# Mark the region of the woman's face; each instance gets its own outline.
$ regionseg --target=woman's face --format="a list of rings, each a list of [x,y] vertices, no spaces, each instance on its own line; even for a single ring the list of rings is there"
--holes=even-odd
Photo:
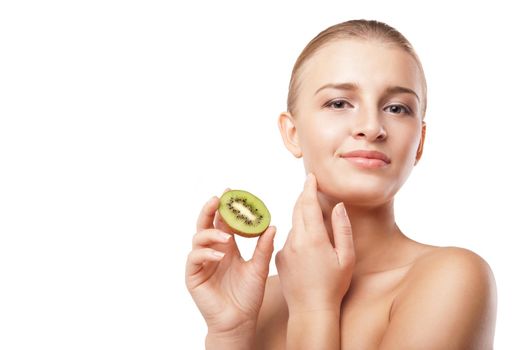
[[[368,41],[343,39],[327,43],[306,62],[299,73],[299,88],[295,115],[281,114],[280,127],[286,145],[295,155],[304,157],[305,170],[316,174],[321,192],[336,199],[363,205],[377,205],[390,200],[404,183],[421,154],[424,139],[425,125],[420,114],[422,94],[421,77],[417,64],[409,54],[399,49]],[[347,157],[347,153],[357,150],[378,151],[384,153],[391,161],[386,163],[376,162],[377,167],[366,167],[361,164],[367,160]]]

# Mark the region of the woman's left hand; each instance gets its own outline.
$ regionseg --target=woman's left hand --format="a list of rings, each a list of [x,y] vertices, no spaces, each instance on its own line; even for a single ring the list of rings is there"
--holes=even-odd
[[[333,246],[323,221],[323,216],[317,196],[317,183],[313,174],[309,174],[305,183],[304,188],[295,205],[293,215],[293,225],[283,249],[277,253],[275,260],[283,293],[287,303],[290,314],[294,313],[328,311],[335,311],[339,312],[342,299],[348,290],[351,281],[355,258],[351,225],[343,203],[336,205],[332,211],[331,217],[334,240]]]

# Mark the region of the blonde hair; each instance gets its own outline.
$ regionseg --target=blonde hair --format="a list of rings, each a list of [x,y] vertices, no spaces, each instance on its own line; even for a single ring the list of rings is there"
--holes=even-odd
[[[292,72],[289,87],[287,102],[287,110],[293,115],[295,114],[298,92],[300,83],[298,78],[300,69],[306,61],[324,45],[334,40],[354,38],[364,40],[375,40],[383,44],[390,45],[400,48],[412,56],[416,62],[421,74],[423,94],[422,98],[421,111],[422,120],[424,119],[427,105],[427,87],[426,80],[422,65],[417,54],[410,43],[402,34],[392,27],[379,21],[361,19],[359,20],[351,20],[334,25],[326,29],[321,32],[307,44],[295,62]]]

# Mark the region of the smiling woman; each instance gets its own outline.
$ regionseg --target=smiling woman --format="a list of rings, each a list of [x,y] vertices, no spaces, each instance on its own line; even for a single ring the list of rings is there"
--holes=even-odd
[[[294,66],[289,88],[288,109],[279,115],[278,125],[285,146],[292,155],[303,160],[307,178],[294,208],[291,229],[283,248],[276,255],[277,276],[268,276],[276,229],[271,225],[259,239],[252,260],[243,261],[233,236],[217,215],[218,200],[215,196],[205,204],[199,217],[193,247],[187,259],[186,284],[208,325],[207,348],[217,349],[491,349],[493,342],[496,313],[496,288],[491,268],[480,256],[465,248],[432,246],[409,239],[397,225],[394,215],[394,197],[422,156],[426,130],[426,82],[420,61],[408,41],[392,27],[378,21],[354,20],[335,25],[322,32],[306,46]]]
[[[318,176],[321,200],[325,196],[336,198],[342,194],[349,199],[355,198],[362,205],[368,203],[374,205],[391,199],[408,177],[413,167],[421,159],[426,128],[422,113],[425,103],[419,104],[419,96],[426,102],[426,92],[424,75],[413,55],[377,37],[364,39],[353,36],[343,40],[340,33],[334,39],[322,33],[308,45],[319,45],[317,50],[304,49],[312,54],[301,61],[303,65],[295,65],[291,80],[288,111],[280,115],[280,129],[287,148],[297,157],[303,157],[306,169]],[[358,149],[362,151],[382,152],[387,158],[397,158],[386,167],[377,167],[382,164],[369,159],[373,157],[340,157]],[[377,171],[371,172],[356,172],[350,177],[345,175],[348,165],[369,165]],[[336,161],[337,170],[327,163]],[[317,40],[325,40],[321,45]],[[338,157],[328,157],[331,153]]]

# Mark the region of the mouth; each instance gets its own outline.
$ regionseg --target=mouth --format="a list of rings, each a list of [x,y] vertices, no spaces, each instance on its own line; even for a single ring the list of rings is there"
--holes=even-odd
[[[391,161],[389,157],[383,153],[378,151],[362,150],[357,150],[355,151],[349,152],[341,154],[340,157],[344,159],[357,166],[364,168],[379,168],[384,167],[391,163]]]

